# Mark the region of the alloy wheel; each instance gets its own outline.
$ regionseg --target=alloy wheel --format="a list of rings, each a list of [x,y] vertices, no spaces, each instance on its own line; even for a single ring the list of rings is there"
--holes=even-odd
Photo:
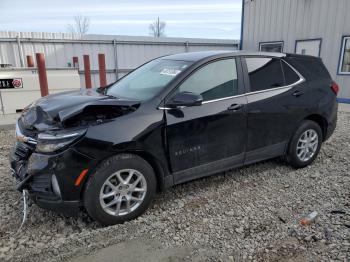
[[[144,199],[146,195],[147,189],[147,185],[146,180],[143,174],[137,170],[131,169],[124,169],[114,173],[110,176],[107,179],[102,186],[100,192],[99,198],[101,206],[105,212],[111,215],[116,216],[123,216],[128,214],[134,211],[140,206]]]
[[[296,151],[298,157],[301,161],[305,162],[309,160],[314,156],[316,152],[318,147],[319,139],[318,135],[316,131],[312,129],[309,129],[304,132],[301,135],[298,141]]]

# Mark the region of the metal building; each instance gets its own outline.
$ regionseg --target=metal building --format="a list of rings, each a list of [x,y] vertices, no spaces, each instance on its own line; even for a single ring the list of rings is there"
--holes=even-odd
[[[157,57],[176,53],[207,50],[237,50],[239,46],[239,41],[235,40],[202,39],[188,38],[164,38],[106,35],[88,35],[81,37],[77,35],[62,33],[9,32],[0,32],[0,67],[26,67],[26,55],[30,55],[35,56],[35,53],[40,52],[45,54],[46,66],[52,69],[72,67],[73,65],[72,57],[77,56],[79,60],[79,71],[81,82],[81,87],[85,87],[83,57],[83,55],[90,55],[92,81],[93,88],[99,86],[98,69],[98,53],[104,53],[106,57],[106,63],[107,83],[111,83],[131,70],[148,61]]]
[[[280,51],[288,53],[295,53],[319,56],[322,58],[333,78],[339,85],[341,90],[338,96],[340,102],[350,103],[350,0],[243,0],[242,17],[242,48],[247,50],[262,51]]]

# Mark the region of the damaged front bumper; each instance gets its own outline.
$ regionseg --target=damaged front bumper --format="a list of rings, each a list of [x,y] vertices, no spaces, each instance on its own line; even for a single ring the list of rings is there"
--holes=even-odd
[[[89,157],[79,152],[73,148],[68,148],[62,152],[55,154],[42,154],[35,152],[35,146],[26,142],[17,141],[13,149],[10,154],[10,163],[12,175],[16,178],[17,184],[16,186],[19,191],[27,190],[31,199],[40,207],[72,216],[77,214],[81,205],[81,195],[85,180],[80,185],[75,185],[75,182],[82,170],[89,169],[93,160]]]

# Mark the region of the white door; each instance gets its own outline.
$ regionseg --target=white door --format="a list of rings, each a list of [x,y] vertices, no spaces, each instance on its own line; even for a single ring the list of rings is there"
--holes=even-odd
[[[298,54],[309,55],[318,57],[320,55],[321,43],[321,39],[318,39],[314,40],[300,40],[296,42],[296,53]]]

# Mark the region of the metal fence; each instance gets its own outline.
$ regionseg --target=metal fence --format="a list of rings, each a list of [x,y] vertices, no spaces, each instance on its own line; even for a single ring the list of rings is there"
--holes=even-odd
[[[72,56],[77,56],[79,60],[79,69],[81,86],[85,87],[83,60],[83,55],[90,55],[92,82],[93,87],[99,86],[98,71],[98,53],[104,53],[106,56],[106,63],[107,83],[111,83],[131,70],[144,63],[156,57],[176,53],[207,50],[237,50],[239,46],[239,41],[235,40],[202,39],[182,38],[162,38],[123,36],[100,35],[87,35],[82,37],[77,35],[62,33],[9,32],[0,32],[0,64],[4,66],[22,67],[26,67],[26,55],[36,56],[34,54],[40,52],[45,54],[47,68],[56,68],[69,67],[73,66]]]

